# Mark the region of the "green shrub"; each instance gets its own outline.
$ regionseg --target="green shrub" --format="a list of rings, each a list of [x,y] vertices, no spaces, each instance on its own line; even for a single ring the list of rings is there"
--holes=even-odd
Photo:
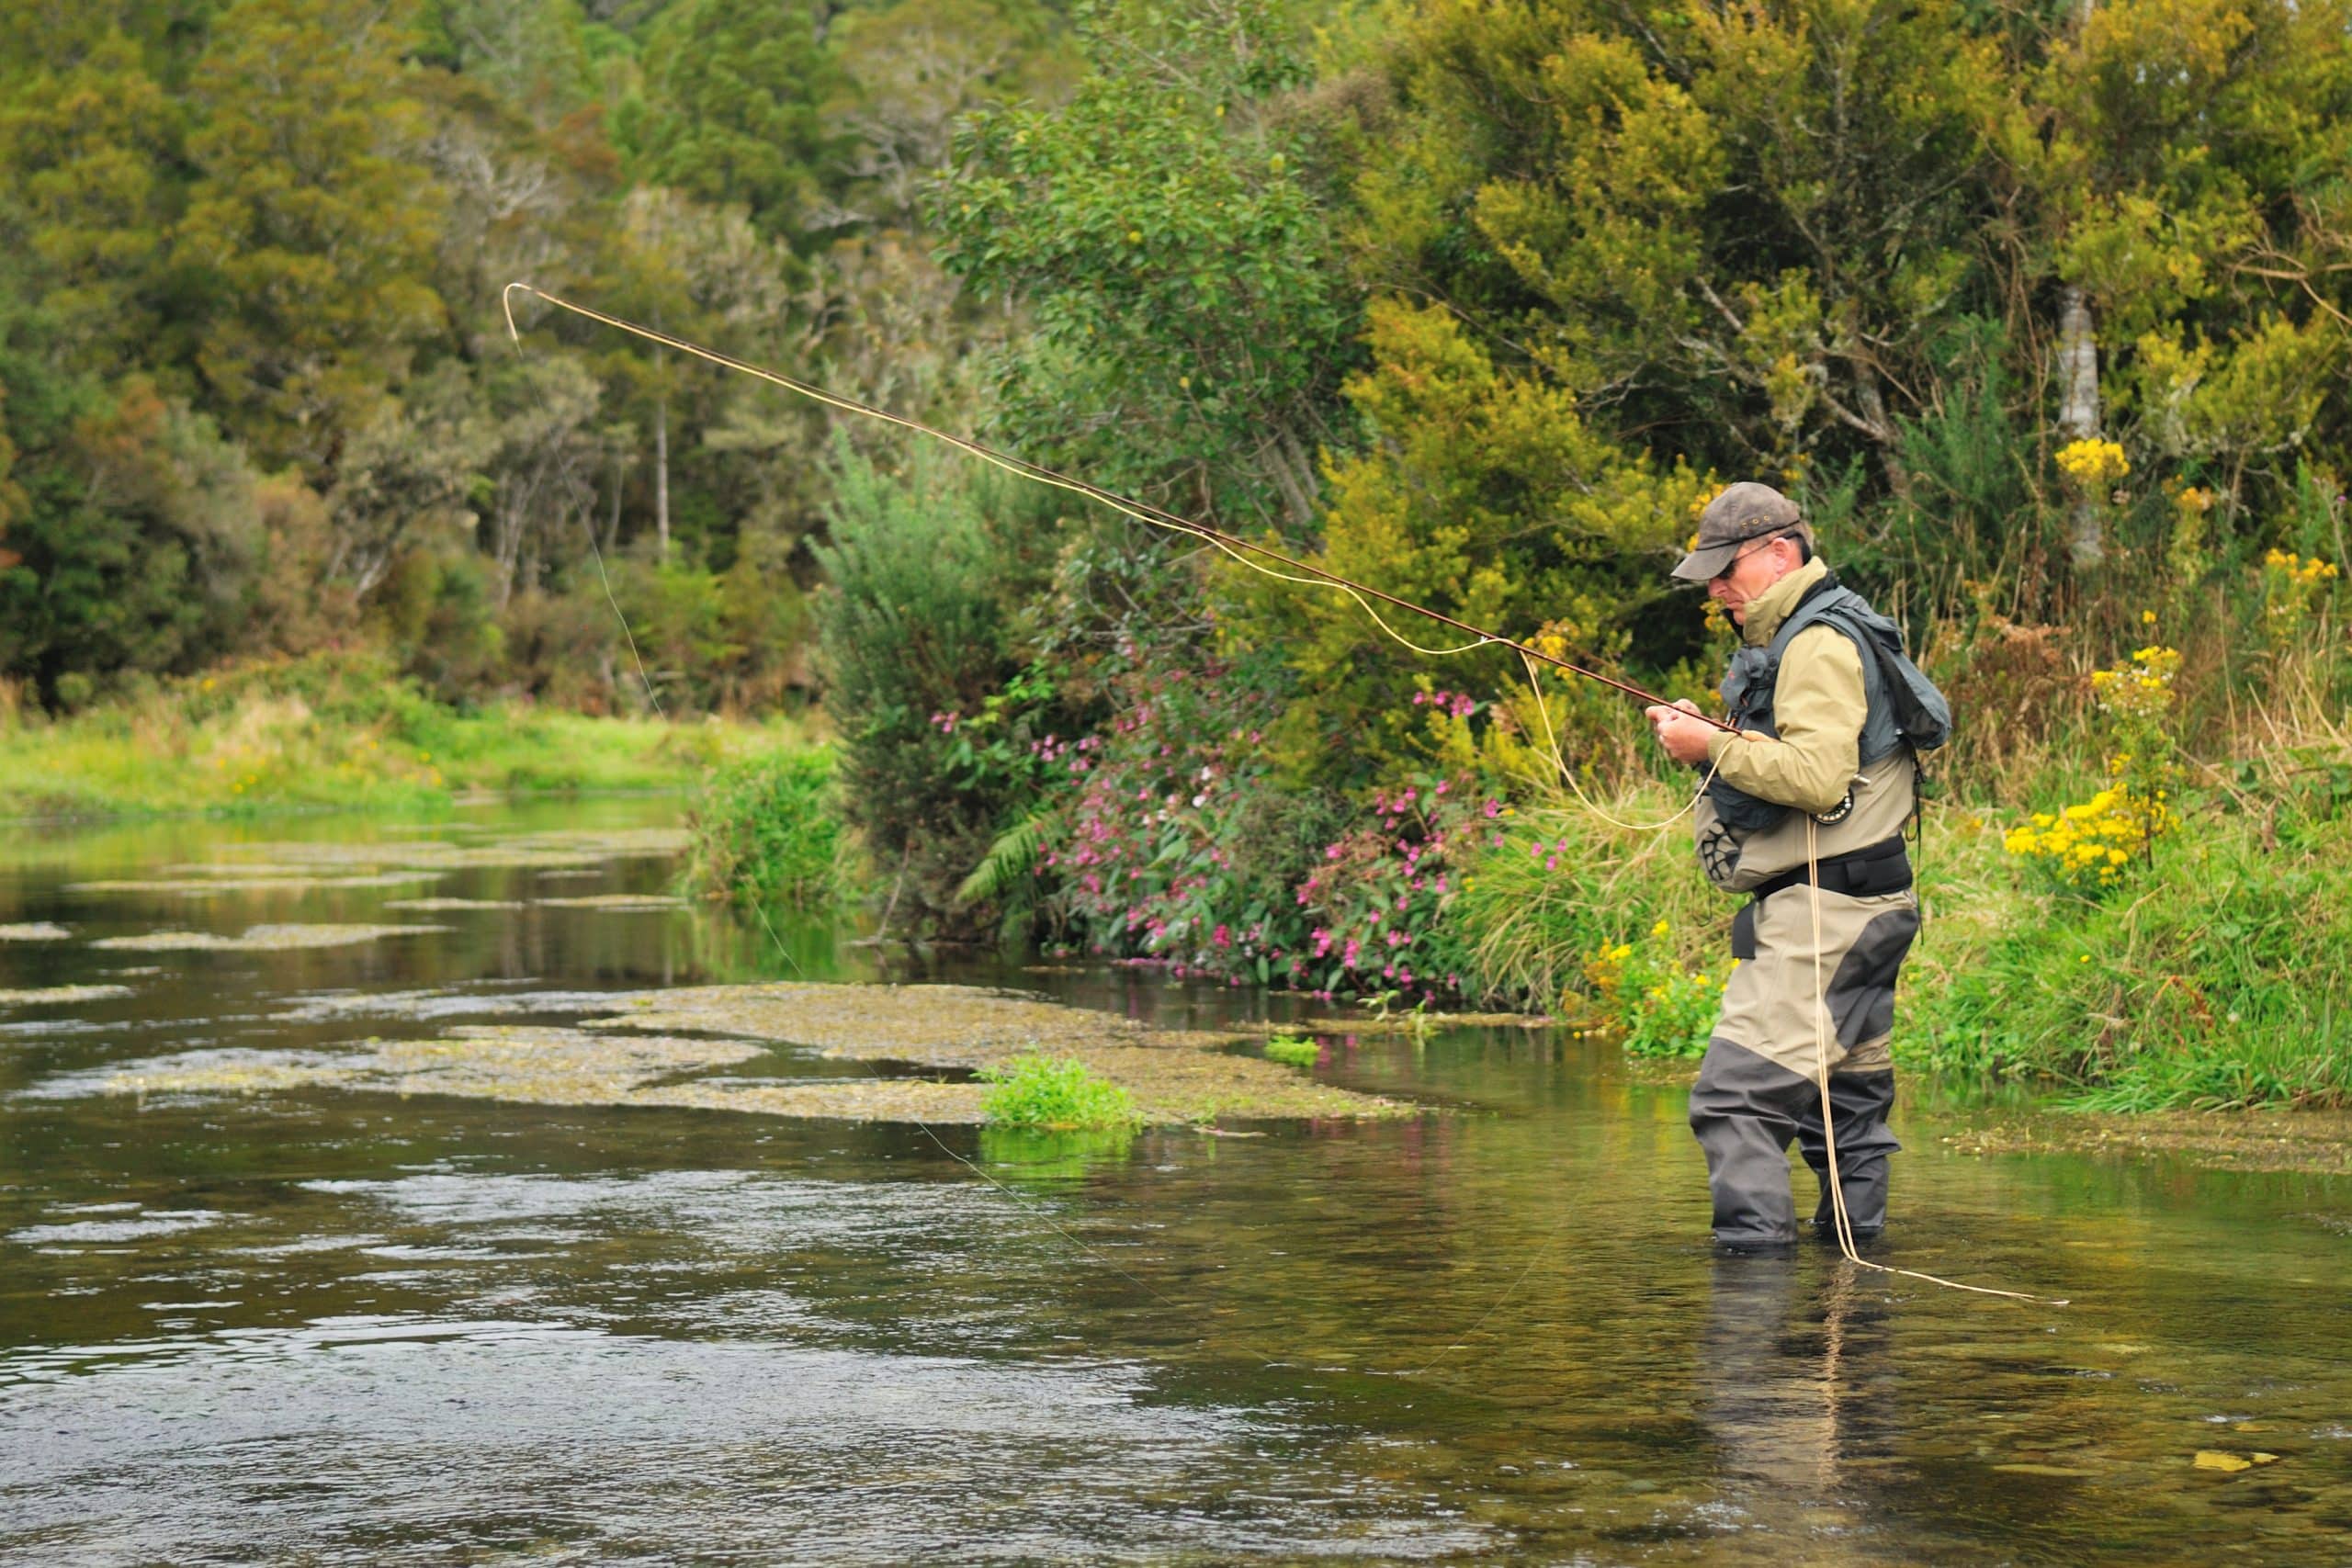
[[[981,1071],[979,1076],[993,1086],[983,1098],[983,1113],[990,1123],[1050,1130],[1075,1130],[1136,1126],[1143,1119],[1127,1090],[1098,1077],[1074,1058],[1053,1059],[1031,1053]]]
[[[830,747],[773,750],[722,765],[707,777],[689,816],[690,847],[682,877],[689,892],[759,904],[786,904],[805,908],[831,905],[848,893],[847,840],[833,786],[834,757]]]
[[[1035,702],[1009,700],[1029,661],[1020,649],[1019,612],[1047,582],[1058,513],[1057,493],[1039,486],[1015,486],[920,451],[903,474],[889,475],[854,457],[842,456],[829,543],[815,551],[828,579],[815,610],[827,706],[842,734],[839,764],[844,813],[863,832],[876,863],[901,883],[907,906],[945,916],[956,908],[954,896],[1000,833],[1022,820],[1035,798],[1031,744],[1054,728],[1050,691]]]

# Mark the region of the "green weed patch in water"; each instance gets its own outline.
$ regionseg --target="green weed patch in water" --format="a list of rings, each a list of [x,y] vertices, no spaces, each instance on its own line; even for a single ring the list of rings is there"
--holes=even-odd
[[[103,939],[90,944],[96,949],[150,952],[193,951],[259,952],[298,950],[357,945],[391,936],[445,931],[452,928],[435,924],[382,925],[319,923],[254,925],[237,937],[207,932],[163,931]]]
[[[775,983],[647,992],[613,998],[623,1012],[588,1021],[586,1027],[722,1033],[812,1046],[832,1059],[888,1061],[980,1070],[1038,1053],[1075,1058],[1095,1074],[1131,1091],[1146,1121],[1156,1124],[1204,1122],[1225,1117],[1250,1119],[1395,1117],[1419,1114],[1419,1107],[1308,1079],[1277,1064],[1227,1049],[1256,1036],[1256,1030],[1213,1032],[1157,1030],[1118,1016],[975,987],[953,986],[874,986]]]
[[[98,985],[71,985],[41,988],[0,990],[0,1006],[56,1005],[129,997],[133,994],[130,987],[119,985],[102,984]]]
[[[1322,1047],[1311,1040],[1293,1036],[1276,1035],[1266,1042],[1262,1053],[1270,1060],[1294,1066],[1311,1068],[1320,1059]]]
[[[983,1115],[991,1122],[1049,1131],[1084,1131],[1139,1125],[1142,1117],[1128,1091],[1096,1076],[1076,1058],[1051,1058],[1040,1054],[1024,1055],[981,1070],[980,1077],[991,1085],[982,1098]]]
[[[1203,1124],[1219,1117],[1363,1119],[1419,1114],[1419,1107],[1309,1080],[1279,1065],[1224,1049],[1248,1036],[1152,1031],[1125,1018],[968,987],[778,984],[610,995],[477,996],[431,992],[314,1000],[290,1015],[311,1021],[370,1013],[423,1020],[456,1002],[465,1010],[575,1013],[584,1007],[619,1005],[628,1010],[575,1028],[471,1025],[424,1041],[370,1042],[365,1050],[195,1052],[127,1067],[95,1087],[132,1093],[249,1093],[317,1087],[407,1094],[426,1092],[552,1104],[691,1108],[826,1120],[982,1123],[984,1083],[901,1077],[808,1081],[716,1079],[693,1076],[751,1060],[775,1045],[804,1046],[831,1059],[905,1062],[984,1072],[1051,1053],[1127,1101],[1130,1112],[1109,1124]],[[1079,1111],[1040,1110],[1049,1122],[1100,1112],[1081,1093]],[[61,1079],[43,1094],[90,1092]]]
[[[897,1079],[798,1083],[697,1078],[688,1076],[752,1061],[766,1052],[749,1041],[616,1035],[555,1027],[464,1025],[435,1039],[372,1042],[346,1051],[206,1050],[134,1064],[87,1086],[103,1092],[142,1097],[247,1095],[324,1089],[408,1096],[424,1094],[548,1105],[697,1109],[828,1120],[974,1123],[982,1121],[978,1086]],[[77,1086],[71,1081],[48,1087],[45,1093],[73,1092]]]
[[[273,874],[317,874],[328,868],[352,874],[394,871],[439,872],[497,869],[589,871],[615,859],[667,857],[684,851],[688,840],[683,829],[639,828],[605,830],[568,830],[516,835],[486,842],[459,843],[416,838],[355,842],[305,841],[243,845]],[[208,868],[223,874],[237,874],[240,863],[229,862]]]
[[[77,893],[113,892],[201,897],[255,892],[300,892],[327,888],[382,888],[410,886],[433,880],[443,873],[433,870],[379,872],[330,876],[314,876],[267,868],[262,873],[244,876],[224,875],[201,878],[110,879],[68,884],[65,890]]]

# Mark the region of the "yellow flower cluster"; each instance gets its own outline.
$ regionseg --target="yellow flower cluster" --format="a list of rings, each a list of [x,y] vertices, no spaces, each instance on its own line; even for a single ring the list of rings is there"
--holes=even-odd
[[[2335,579],[2339,574],[2336,564],[2315,557],[2307,560],[2296,554],[2273,548],[2265,557],[2266,569],[2282,575],[2288,582],[2300,587],[2314,587],[2323,581]]]
[[[2004,838],[2007,852],[2039,864],[2073,890],[2085,893],[2105,890],[2120,882],[2129,863],[2154,839],[2171,830],[2178,823],[2163,789],[2145,798],[2125,787],[2113,786],[2098,791],[2089,801],[2067,807],[2057,814],[2035,813],[2030,825],[2012,829]]]
[[[2122,718],[2154,719],[2169,706],[2173,697],[2172,682],[2182,660],[2177,650],[2159,645],[2152,645],[2133,652],[2127,665],[2093,671],[2091,678],[2094,694],[2101,709]]]
[[[2097,490],[2119,480],[2130,472],[2130,465],[2120,444],[2093,438],[2072,442],[2055,453],[2055,462],[2067,478],[2084,490]]]
[[[1692,971],[1679,977],[1669,976],[1645,990],[1645,997],[1651,1001],[1663,1001],[1670,998],[1678,983],[1687,983],[1694,992],[1705,992],[1714,985],[1712,977],[1703,971]]]

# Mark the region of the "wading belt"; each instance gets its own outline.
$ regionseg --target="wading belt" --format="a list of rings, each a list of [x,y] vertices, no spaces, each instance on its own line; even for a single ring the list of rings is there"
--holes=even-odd
[[[1851,897],[1871,897],[1902,891],[1913,886],[1913,874],[1901,833],[1874,844],[1817,862],[1817,886],[1826,890]],[[1777,891],[1808,884],[1808,866],[1801,865],[1764,882],[1751,891],[1757,904]]]

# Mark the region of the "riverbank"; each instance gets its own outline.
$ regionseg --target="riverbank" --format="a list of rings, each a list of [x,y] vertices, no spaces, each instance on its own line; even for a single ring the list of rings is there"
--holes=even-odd
[[[730,757],[801,741],[804,728],[779,721],[752,725],[710,718],[684,721],[581,715],[512,702],[461,710],[426,697],[379,660],[338,655],[244,666],[172,682],[139,697],[58,718],[0,713],[0,819],[146,817],[187,814],[240,817],[299,807],[431,812],[471,792],[680,791]]]
[[[2245,792],[2190,793],[2179,802],[2179,823],[2118,886],[2086,894],[2071,890],[2008,846],[2018,819],[1989,810],[1940,805],[1927,811],[1915,857],[1927,924],[1903,975],[1894,1043],[1898,1063],[1950,1081],[2019,1081],[2055,1090],[2074,1109],[2113,1113],[2177,1109],[2352,1105],[2352,983],[2325,955],[2352,948],[2352,881],[2340,874],[2352,835],[2332,795],[2295,793],[2282,777]],[[1618,829],[1580,806],[1528,810],[1493,839],[1447,913],[1473,985],[1555,1009],[1562,996],[1589,998],[1636,1054],[1680,1058],[1702,1052],[1730,961],[1724,931],[1735,904],[1708,889],[1690,863],[1685,831]],[[1600,802],[1602,810],[1626,823],[1661,822],[1683,802],[1656,785]]]

